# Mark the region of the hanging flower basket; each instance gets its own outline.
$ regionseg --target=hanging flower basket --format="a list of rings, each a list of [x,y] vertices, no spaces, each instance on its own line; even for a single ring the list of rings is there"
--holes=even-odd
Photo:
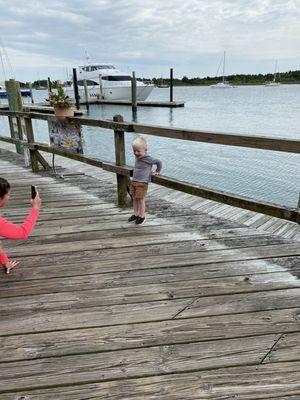
[[[49,104],[53,106],[55,115],[60,122],[64,122],[67,116],[68,117],[73,117],[74,115],[74,103],[72,99],[67,95],[66,94],[62,86],[57,84],[55,92],[50,92],[47,100]]]

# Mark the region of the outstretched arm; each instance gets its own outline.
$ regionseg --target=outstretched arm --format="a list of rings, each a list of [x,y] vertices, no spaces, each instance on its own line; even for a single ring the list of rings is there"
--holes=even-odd
[[[9,239],[23,239],[27,238],[30,234],[37,220],[39,215],[39,209],[32,208],[26,219],[22,225],[13,224],[2,217],[0,217],[0,236]]]

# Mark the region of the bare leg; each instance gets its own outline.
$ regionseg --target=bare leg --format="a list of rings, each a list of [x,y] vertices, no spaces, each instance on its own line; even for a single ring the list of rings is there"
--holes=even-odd
[[[136,214],[142,218],[146,217],[145,216],[145,198],[141,198],[143,199],[138,199],[138,214]]]
[[[136,216],[140,215],[138,214],[139,210],[138,203],[138,199],[133,198],[133,203],[134,215]]]

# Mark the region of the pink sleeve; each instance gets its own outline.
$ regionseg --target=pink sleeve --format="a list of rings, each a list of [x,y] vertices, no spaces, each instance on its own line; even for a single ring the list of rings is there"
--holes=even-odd
[[[9,260],[5,252],[3,251],[0,255],[0,264],[3,265],[7,264],[9,261]]]
[[[39,215],[39,210],[32,208],[26,219],[22,225],[17,225],[12,223],[8,221],[4,218],[0,216],[0,236],[9,239],[24,239],[28,237],[33,229],[37,220]]]

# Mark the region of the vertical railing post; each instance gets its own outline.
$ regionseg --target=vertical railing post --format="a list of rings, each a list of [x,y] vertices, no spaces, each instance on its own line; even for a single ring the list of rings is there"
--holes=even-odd
[[[121,165],[126,165],[125,144],[124,135],[124,131],[117,129],[114,130],[115,150],[115,155],[116,165],[123,166]],[[117,181],[118,203],[119,207],[127,207],[127,188],[128,178],[120,174],[117,174]],[[120,115],[116,115],[113,117],[113,121],[118,122],[123,122],[123,117]]]
[[[34,143],[34,134],[32,124],[32,120],[29,116],[24,118],[25,122],[25,128],[27,139],[27,140],[29,147],[29,152],[31,164],[32,172],[37,172],[39,171],[37,150],[31,147]]]

